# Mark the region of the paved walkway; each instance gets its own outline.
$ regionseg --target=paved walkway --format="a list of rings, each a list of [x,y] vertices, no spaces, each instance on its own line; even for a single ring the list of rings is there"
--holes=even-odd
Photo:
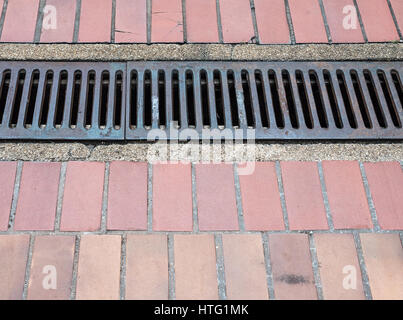
[[[180,43],[257,43],[266,44],[386,42],[402,40],[403,18],[403,2],[398,0],[208,0],[30,0],[0,0],[0,4],[3,8],[0,24],[0,42],[41,42],[48,43],[59,42],[148,43],[159,43],[163,42]]]

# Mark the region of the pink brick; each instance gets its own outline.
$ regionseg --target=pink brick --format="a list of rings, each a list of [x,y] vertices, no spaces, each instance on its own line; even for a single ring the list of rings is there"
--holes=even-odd
[[[403,28],[403,2],[400,0],[390,0],[390,1],[392,5],[393,11],[397,20],[399,27],[402,32]]]
[[[192,231],[193,227],[192,183],[191,176],[191,164],[157,164],[153,166],[153,230],[158,231]]]
[[[107,228],[110,230],[147,230],[147,224],[147,163],[123,162],[112,162],[110,166],[108,201]]]
[[[366,196],[361,174],[358,162],[354,161],[323,161],[324,178],[328,196],[330,209],[335,229],[349,229],[347,228],[357,229],[372,228],[371,217]]]
[[[285,44],[290,43],[290,35],[289,28],[286,16],[285,5],[284,0],[273,0],[269,1],[263,0],[255,0],[256,15],[257,25],[259,33],[260,41],[263,44]]]
[[[219,42],[216,5],[216,0],[186,0],[186,6],[187,38],[188,42]]]
[[[311,299],[317,299],[317,295],[313,273],[309,245],[308,236],[304,234],[271,234],[269,237],[270,252],[275,298],[281,300],[285,299],[289,300],[300,299],[306,300]]]
[[[378,163],[365,163],[364,165],[369,185],[370,190],[376,211],[379,224],[382,229],[391,230],[399,230],[403,229],[403,199],[402,195],[403,191],[403,172],[398,162],[382,162]]]
[[[126,254],[127,259],[126,270],[126,299],[131,300],[135,299],[144,300],[168,300],[168,255],[167,236],[160,234],[154,234],[152,235],[130,235],[127,237]]]
[[[333,42],[337,43],[358,42],[363,42],[364,40],[361,29],[358,19],[358,15],[356,10],[354,6],[353,0],[323,0],[323,3],[326,14],[327,20],[329,26],[331,37]],[[345,25],[350,27],[346,29]],[[351,25],[356,21],[355,25]]]
[[[1,37],[1,42],[34,42],[34,37],[39,4],[39,0],[33,0],[29,1],[23,0],[13,0],[8,2],[8,4]]]
[[[60,231],[95,231],[100,228],[103,192],[105,163],[89,162],[69,162],[67,166],[61,221]]]
[[[112,0],[82,0],[81,5],[80,28],[79,26],[78,42],[111,42],[111,28],[112,6]]]
[[[399,40],[399,38],[391,13],[388,5],[386,0],[357,0],[358,7],[361,15],[364,27],[369,42],[381,42],[388,41]]]
[[[235,193],[235,188],[233,170],[232,164],[196,164],[196,177],[197,199],[199,227],[200,231],[219,230],[238,230],[238,220]]]
[[[0,162],[0,231],[7,231],[9,222],[9,219],[12,202],[16,172],[17,162]]]
[[[282,176],[287,210],[290,230],[296,230],[328,229],[328,227],[319,176],[317,165],[315,162],[296,162],[291,161],[287,162],[281,162]]]
[[[250,0],[241,0],[237,1],[229,0],[220,0],[220,6],[221,20],[223,36],[223,41],[226,43],[230,43],[249,42],[255,35],[252,22],[252,18],[250,4]]]
[[[34,245],[28,291],[28,300],[66,300],[70,299],[71,286],[73,270],[73,265],[75,241],[74,236],[36,236]],[[56,288],[44,288],[43,283],[52,284],[50,279],[52,275],[56,276]]]
[[[23,166],[17,208],[14,227],[15,230],[54,230],[54,223],[55,219],[58,193],[61,163],[45,163],[25,162]]]
[[[115,34],[115,42],[147,42],[147,17],[146,0],[117,0],[116,3]]]
[[[74,29],[76,9],[76,0],[66,0],[62,1],[58,0],[46,0],[46,6],[52,6],[56,9],[55,13],[56,21],[55,29],[51,28],[54,18],[52,10],[44,14],[43,24],[42,25],[41,42],[72,42],[73,40]]]
[[[289,4],[296,41],[298,43],[327,43],[328,41],[324,24],[324,22],[318,0],[289,0]]]
[[[181,0],[152,0],[152,13],[151,36],[151,42],[183,42],[183,23],[182,4]]]
[[[24,286],[25,272],[28,255],[29,243],[30,235],[0,235],[0,255],[1,259],[0,268],[0,300],[18,300],[22,299],[23,290]]]
[[[253,230],[257,231],[268,230],[284,230],[284,226],[282,210],[275,167],[275,164],[271,162],[256,162],[254,172],[249,175],[239,175],[240,187],[241,191],[243,212],[245,225],[246,230]]]

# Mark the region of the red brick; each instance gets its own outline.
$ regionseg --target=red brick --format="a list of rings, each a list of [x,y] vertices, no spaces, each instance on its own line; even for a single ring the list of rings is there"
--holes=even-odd
[[[235,188],[233,170],[232,164],[196,164],[196,180],[197,198],[198,214],[199,228],[202,231],[217,230],[238,230],[238,219],[235,192]]]
[[[403,28],[403,2],[400,0],[390,0],[390,1],[392,5],[393,11],[397,20],[399,27],[402,32]]]
[[[365,163],[364,165],[369,185],[370,190],[376,211],[379,225],[382,229],[393,230],[399,230],[403,229],[403,199],[402,195],[403,191],[403,172],[398,162],[383,162],[379,163]]]
[[[33,252],[28,291],[28,299],[33,300],[66,300],[70,298],[74,254],[75,240],[73,236],[36,236]],[[52,275],[56,275],[56,289],[43,287],[43,282],[46,282],[48,276]],[[50,271],[45,268],[49,266],[53,267]]]
[[[218,299],[218,288],[216,268],[216,260],[214,236],[209,234],[204,234],[200,235],[174,235],[174,259],[175,263],[176,299],[181,300],[214,300]]]
[[[334,226],[337,229],[346,229],[350,228],[355,229],[372,228],[371,217],[366,196],[361,174],[358,162],[354,161],[324,161],[323,164],[324,177]]]
[[[127,262],[126,267],[126,299],[133,300],[133,299],[146,300],[168,300],[168,257],[167,236],[160,234],[154,234],[152,235],[131,235],[127,236],[126,255]]]
[[[357,12],[355,8],[353,0],[323,0],[323,3],[326,14],[327,20],[329,27],[332,40],[335,43],[360,42],[364,42],[364,40],[359,21]],[[345,29],[344,25],[349,26],[350,24],[352,28]],[[342,11],[346,8],[345,12]],[[354,25],[354,21],[356,22]]]
[[[369,42],[381,42],[388,41],[399,40],[399,38],[391,13],[388,5],[386,0],[357,0],[358,7],[361,15],[364,27]]]
[[[30,235],[0,235],[0,255],[1,259],[0,268],[0,300],[18,300],[22,299],[23,290],[24,286],[25,272],[28,254]]]
[[[14,0],[8,2],[1,38],[1,42],[33,42],[36,27],[36,23],[38,12],[39,4],[39,0],[33,0],[29,1],[23,0]]]
[[[152,0],[152,13],[151,36],[151,42],[183,42],[183,23],[182,4],[181,0]]]
[[[314,238],[316,247],[324,299],[333,300],[361,300],[365,299],[360,268],[353,236],[352,234],[315,234]],[[355,287],[349,287],[349,285],[354,285],[351,281],[350,277],[355,277]]]
[[[289,4],[296,41],[298,43],[327,43],[328,41],[324,24],[324,22],[318,0],[289,0]]]
[[[81,12],[79,29],[78,40],[80,42],[110,42],[111,40],[112,0],[82,0],[81,5]]]
[[[223,247],[227,296],[229,300],[261,300],[268,299],[268,294],[264,256],[263,252],[262,239],[259,234],[223,234]]]
[[[120,291],[120,273],[121,251],[121,237],[117,235],[84,235],[81,240],[77,280],[77,285],[76,296],[77,300],[115,300],[119,299]]]
[[[123,162],[111,162],[110,168],[108,202],[107,228],[110,230],[147,230],[147,224],[147,163]]]
[[[398,234],[360,234],[364,258],[368,275],[372,296],[376,300],[403,300],[403,251],[401,242]]]
[[[46,6],[53,6],[56,10],[56,28],[54,29],[49,28],[52,22],[53,16],[53,12],[49,11],[44,17],[41,36],[41,42],[72,42],[73,40],[74,29],[76,9],[76,0],[66,0],[62,1],[58,0],[46,0]],[[50,25],[46,27],[47,23]]]
[[[193,227],[192,183],[191,176],[191,164],[157,164],[153,166],[153,230],[158,231],[192,231]]]
[[[69,162],[67,166],[61,221],[60,231],[95,231],[100,228],[101,218],[104,177],[104,171],[105,167],[104,163],[90,162]]]
[[[188,42],[194,42],[198,43],[205,42],[210,43],[219,41],[217,18],[216,4],[216,0],[186,0],[186,6],[187,38]]]
[[[246,230],[253,230],[257,231],[266,230],[284,230],[284,226],[280,196],[275,168],[275,164],[271,162],[256,162],[254,172],[249,175],[239,175],[240,187],[241,191],[243,211],[245,226]]]
[[[269,239],[270,253],[274,287],[275,298],[280,300],[287,299],[293,300],[300,299],[308,300],[309,299],[317,299],[317,294],[315,285],[309,246],[308,236],[304,234],[270,234]]]
[[[289,28],[286,16],[284,0],[273,0],[269,1],[263,0],[255,0],[256,15],[257,25],[259,33],[260,43],[265,44],[285,44],[290,43],[290,35]]]
[[[12,202],[14,187],[16,172],[17,162],[0,162],[0,231],[7,231],[9,222],[9,219]]]
[[[229,0],[220,0],[220,9],[223,39],[224,43],[228,43],[249,42],[255,35],[253,26],[252,22],[252,18],[250,4],[250,0],[241,0],[237,1]]]
[[[54,223],[55,219],[58,193],[61,163],[45,163],[25,162],[23,166],[17,207],[14,228],[16,230],[54,230]]]
[[[147,42],[147,17],[146,0],[117,0],[116,3],[115,34],[115,42]]]
[[[315,162],[294,162],[290,161],[281,163],[282,174],[284,189],[287,210],[288,214],[289,226],[291,230],[301,230],[326,229],[328,228],[324,204],[317,165]]]

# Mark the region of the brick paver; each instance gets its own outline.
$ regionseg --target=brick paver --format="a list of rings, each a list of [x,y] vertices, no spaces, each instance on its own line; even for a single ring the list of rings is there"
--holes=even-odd
[[[112,0],[81,0],[81,9],[80,24],[78,38],[78,42],[110,42],[111,40],[112,7]]]
[[[115,34],[115,42],[147,42],[147,13],[146,8],[147,4],[147,0],[117,0],[116,3]]]
[[[219,41],[217,18],[216,1],[214,0],[187,0],[186,3],[187,38],[188,42],[193,42],[197,43],[206,42],[206,43]]]
[[[392,5],[393,11],[395,15],[398,25],[401,31],[403,30],[403,2],[399,0],[390,0],[390,1]]]
[[[17,163],[15,162],[0,162],[0,231],[7,231],[8,227],[11,207],[14,189],[14,185],[16,173]]]
[[[41,300],[66,300],[70,298],[72,278],[73,262],[74,254],[75,240],[73,236],[36,236],[34,245],[28,290],[28,299]]]
[[[152,16],[151,39],[152,42],[183,42],[183,25],[182,2],[181,0],[152,0]]]

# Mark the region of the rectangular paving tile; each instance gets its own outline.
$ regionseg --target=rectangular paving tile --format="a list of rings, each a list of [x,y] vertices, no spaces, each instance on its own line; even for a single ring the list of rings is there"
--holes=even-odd
[[[175,280],[176,300],[214,300],[218,299],[218,286],[216,268],[216,260],[214,236],[210,234],[196,235],[180,235],[176,234],[174,237]]]
[[[233,170],[232,164],[196,164],[196,182],[197,196],[198,216],[199,228],[201,231],[222,230],[239,230],[238,217],[235,194],[235,188]]]
[[[275,298],[281,300],[293,300],[301,299],[308,300],[317,299],[317,294],[315,285],[309,246],[308,236],[304,234],[270,234],[269,238],[270,254],[273,278]]]
[[[315,162],[300,162],[289,161],[285,162],[281,162],[282,176],[290,230],[300,230],[327,229],[328,227],[319,176],[317,165]]]
[[[284,0],[273,0],[269,1],[263,0],[256,0],[254,1],[256,12],[256,20],[260,39],[260,43],[265,44],[286,44],[290,43],[290,33],[286,15],[285,4]]]
[[[121,251],[121,236],[115,235],[84,235],[81,239],[77,279],[76,300],[115,300],[119,299],[120,291],[120,273]]]
[[[182,0],[152,0],[152,8],[151,41],[154,42],[183,42],[183,25]]]
[[[229,0],[220,0],[220,9],[223,39],[224,43],[230,43],[249,42],[255,35],[253,26],[252,21],[252,17],[250,4],[250,0],[241,0],[237,1]]]
[[[263,300],[268,299],[268,294],[266,274],[265,264],[263,251],[262,238],[260,234],[225,234],[222,236],[223,242],[223,248],[225,269],[226,289],[228,300]]]
[[[112,4],[112,0],[81,0],[81,11],[79,27],[78,42],[111,42]]]
[[[143,43],[147,42],[147,0],[117,0],[116,3],[115,34],[115,42],[132,42]]]
[[[104,179],[105,164],[98,162],[69,162],[67,167],[63,202],[60,231],[95,231],[100,228],[101,220]]]
[[[54,224],[56,213],[57,200],[58,194],[61,163],[55,163],[46,162],[41,163],[29,162],[24,162],[22,170],[21,181],[14,226],[14,230],[54,230]]]
[[[24,284],[26,266],[28,255],[30,235],[0,235],[0,255],[1,259],[0,268],[0,300],[18,300],[22,299]]]
[[[14,0],[8,2],[3,28],[1,36],[0,41],[5,42],[33,42],[34,40],[35,31],[37,18],[39,5],[39,0],[33,0],[29,1],[23,0]]]
[[[153,165],[153,231],[192,231],[193,227],[193,217],[191,167],[191,164],[177,164],[170,163],[166,164],[159,164]]]
[[[34,244],[27,298],[30,300],[66,300],[70,299],[71,285],[72,280],[75,239],[73,236],[36,236]]]
[[[381,162],[379,163],[365,163],[364,166],[367,177],[379,224],[382,229],[391,230],[403,230],[403,199],[402,195],[403,191],[403,172],[399,162]]]
[[[254,172],[249,175],[239,175],[244,221],[246,230],[256,231],[273,230],[284,230],[284,224],[277,179],[275,165],[273,162],[256,162]]]
[[[332,40],[335,43],[347,43],[351,42],[355,43],[360,42],[364,42],[362,31],[360,25],[356,8],[355,8],[353,0],[323,0],[323,4],[325,11],[327,20],[329,27]]]
[[[296,40],[297,43],[327,43],[328,41],[324,24],[324,22],[318,0],[288,0],[289,3],[292,21]]]
[[[399,0],[390,0],[397,22],[401,31],[403,30],[403,1]]]
[[[371,216],[369,209],[359,165],[357,161],[324,161],[323,166],[324,178],[333,222],[335,229],[349,229],[347,228],[357,229],[372,228]]]
[[[186,21],[187,41],[190,42],[200,43],[207,42],[205,43],[218,42],[219,40],[218,28],[217,19],[217,15],[216,0],[186,0]]]
[[[8,227],[11,208],[13,196],[15,179],[16,175],[17,162],[0,162],[0,231],[7,231]]]
[[[399,38],[389,7],[386,0],[357,0],[357,4],[359,9],[366,34],[369,42],[381,42],[388,41],[399,40]]]
[[[317,255],[324,299],[329,300],[360,300],[365,299],[362,282],[360,266],[358,260],[353,234],[315,234],[314,237],[315,246],[317,250]]]
[[[76,10],[76,0],[66,0],[62,1],[58,0],[47,0],[42,25],[42,29],[40,41],[43,42],[72,42],[73,40],[74,29]]]
[[[107,226],[108,230],[147,230],[147,180],[148,174],[147,167],[147,163],[131,162],[123,162],[117,161],[110,164],[109,184],[108,197]]]
[[[360,235],[364,259],[366,266],[373,299],[378,300],[403,300],[403,248],[398,234],[366,234],[364,233]]]
[[[153,234],[151,235],[128,235],[126,246],[126,299],[131,300],[168,300],[168,255],[167,236],[162,234]]]

